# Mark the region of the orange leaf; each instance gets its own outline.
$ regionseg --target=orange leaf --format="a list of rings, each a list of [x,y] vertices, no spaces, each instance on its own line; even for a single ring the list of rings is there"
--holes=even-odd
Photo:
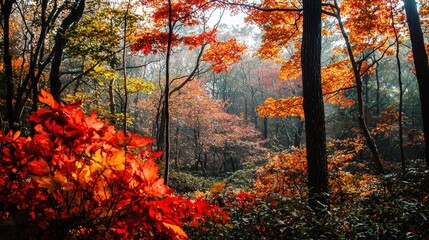
[[[144,176],[144,180],[148,183],[152,183],[153,181],[157,179],[158,170],[158,166],[156,165],[152,159],[148,159],[143,165],[143,167],[142,171]]]
[[[116,152],[112,158],[108,160],[108,163],[114,171],[115,170],[121,171],[125,169],[125,159],[126,161],[125,155],[125,151],[123,150],[119,150],[121,151]]]
[[[41,89],[40,93],[38,97],[38,98],[40,102],[45,104],[52,108],[57,108],[59,105],[54,99],[52,95],[48,92],[43,89]]]
[[[56,186],[53,178],[50,174],[49,176],[38,177],[34,177],[34,179],[38,184],[38,186],[42,188],[46,188],[49,194],[56,190],[57,187]]]
[[[182,230],[179,226],[163,222],[163,227],[166,233],[174,240],[184,240],[188,238],[187,234]]]

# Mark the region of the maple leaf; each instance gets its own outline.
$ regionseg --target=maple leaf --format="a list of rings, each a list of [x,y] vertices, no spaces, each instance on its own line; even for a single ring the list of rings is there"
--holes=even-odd
[[[59,105],[54,99],[52,95],[48,92],[43,89],[41,89],[39,94],[38,99],[40,102],[45,104],[51,108],[57,108]]]
[[[125,163],[126,159],[125,152],[124,150],[119,150],[121,151],[116,152],[107,162],[110,167],[114,170],[121,171],[125,169]]]
[[[172,239],[177,240],[184,240],[188,238],[187,234],[183,231],[183,229],[176,225],[171,224],[164,222],[162,224],[165,231]]]
[[[37,159],[39,160],[34,160],[27,163],[27,167],[30,172],[36,175],[45,175],[50,173],[50,169],[47,163],[44,159]]]
[[[33,179],[37,182],[39,187],[48,189],[47,190],[49,194],[50,193],[54,192],[57,188],[57,187],[55,184],[53,177],[50,175],[46,176],[38,177],[33,177]]]
[[[143,163],[142,167],[143,179],[146,183],[150,184],[154,182],[158,177],[157,178],[158,171],[158,167],[155,163],[153,159],[149,159]]]

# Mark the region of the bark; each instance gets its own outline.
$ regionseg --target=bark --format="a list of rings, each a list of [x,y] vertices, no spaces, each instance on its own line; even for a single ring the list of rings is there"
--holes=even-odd
[[[85,0],[80,0],[74,5],[70,11],[69,15],[61,22],[60,28],[55,36],[55,41],[53,50],[54,54],[51,64],[51,69],[49,78],[50,80],[50,88],[51,92],[55,99],[59,102],[60,100],[61,87],[60,74],[60,69],[62,61],[63,53],[65,47],[66,41],[65,34],[72,24],[77,23],[81,19],[85,6]]]
[[[169,130],[170,126],[169,121],[169,106],[170,84],[170,77],[169,75],[171,47],[172,41],[173,30],[172,15],[172,4],[171,0],[168,0],[168,31],[169,29],[168,39],[166,59],[166,66],[165,83],[164,98],[165,96],[164,109],[165,131],[165,159],[164,180],[164,184],[168,185],[169,170],[170,152],[170,141]]]
[[[422,114],[423,122],[423,129],[425,141],[425,158],[427,167],[429,168],[429,74],[428,57],[425,50],[423,34],[422,30],[415,0],[404,0],[404,5],[407,17],[407,21],[409,28],[414,62],[419,89],[421,110]]]
[[[123,127],[124,135],[127,136],[127,118],[128,98],[127,79],[127,75],[126,54],[127,34],[127,23],[128,14],[130,6],[130,0],[129,0],[127,6],[124,18],[123,42],[122,63],[123,70],[124,86],[123,84],[124,92],[124,107],[123,112],[124,116],[123,123]]]
[[[301,145],[301,138],[304,125],[304,121],[300,120],[299,120],[298,124],[297,129],[294,134],[294,147],[295,147],[299,148]]]
[[[403,121],[402,117],[403,105],[403,86],[401,68],[401,63],[399,54],[400,49],[400,45],[398,33],[395,25],[394,18],[394,14],[392,9],[391,8],[391,13],[392,27],[394,31],[395,38],[396,44],[396,53],[395,55],[397,64],[397,68],[399,91],[399,114],[398,118],[399,132],[399,140],[400,154],[402,171],[405,175],[406,167],[406,161],[404,149],[403,144]]]
[[[265,117],[263,119],[263,139],[267,139],[268,137],[268,119],[269,118]]]
[[[379,116],[380,116],[380,82],[378,70],[378,65],[379,67],[378,61],[375,66],[376,66],[375,68],[376,84],[376,115]]]
[[[308,175],[309,203],[312,208],[325,207],[329,207],[328,190],[328,181],[327,162],[326,141],[324,107],[322,96],[321,79],[321,0],[303,0],[303,13],[304,17],[303,28],[303,35],[301,57],[302,69],[304,106],[307,153]]]
[[[10,50],[10,40],[9,36],[10,28],[10,18],[12,6],[15,2],[14,0],[6,0],[1,2],[1,13],[3,29],[3,59],[5,71],[4,75],[2,77],[2,81],[6,82],[7,89],[6,96],[6,106],[7,110],[8,120],[9,129],[15,130],[15,122],[17,121],[16,116],[14,111],[13,100],[14,92],[13,75],[12,58]]]

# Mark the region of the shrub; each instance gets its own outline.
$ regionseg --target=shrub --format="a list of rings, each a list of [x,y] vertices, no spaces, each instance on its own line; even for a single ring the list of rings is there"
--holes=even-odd
[[[38,99],[48,107],[38,110],[29,117],[29,121],[35,125],[34,129],[36,133],[30,138],[21,137],[19,132],[0,135],[0,140],[5,146],[2,150],[0,169],[0,214],[3,219],[13,220],[23,238],[77,239],[88,238],[118,238],[122,239],[151,238],[158,236],[162,238],[184,239],[188,236],[182,229],[182,222],[196,226],[209,219],[215,222],[221,222],[227,220],[225,213],[216,206],[204,200],[190,200],[172,194],[172,190],[168,188],[158,176],[158,167],[153,160],[162,153],[152,151],[149,145],[153,139],[119,131],[98,119],[94,112],[87,118],[77,104],[59,105],[48,92],[42,90]]]

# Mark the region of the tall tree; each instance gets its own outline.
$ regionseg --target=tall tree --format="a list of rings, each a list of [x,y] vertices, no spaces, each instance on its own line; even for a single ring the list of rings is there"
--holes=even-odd
[[[327,163],[326,142],[325,121],[321,79],[321,24],[322,4],[321,0],[303,0],[303,32],[301,52],[302,75],[303,87],[303,104],[305,119],[305,125],[307,152],[308,174],[309,202],[310,206],[314,208],[320,206],[319,204],[328,205],[328,182]]]
[[[425,48],[423,34],[417,9],[416,0],[403,0],[405,5],[405,10],[407,17],[407,21],[409,29],[412,46],[413,57],[415,66],[417,80],[419,85],[420,101],[422,115],[423,121],[423,129],[425,141],[425,158],[427,167],[429,167],[429,94],[429,74],[428,57]]]
[[[169,151],[169,135],[167,127],[169,119],[168,108],[169,97],[198,76],[206,72],[210,69],[216,73],[225,72],[229,72],[229,66],[241,58],[240,56],[245,48],[234,39],[219,42],[216,38],[218,23],[211,29],[207,23],[211,12],[220,6],[219,4],[209,0],[195,1],[170,1],[166,2],[150,0],[143,0],[141,4],[145,4],[154,23],[154,27],[148,27],[143,30],[131,48],[135,51],[140,51],[146,54],[164,53],[166,58],[165,77],[165,86],[163,83],[163,94],[159,102],[158,111],[156,118],[156,125],[157,149],[165,151],[166,166],[165,181],[168,182],[167,178]],[[172,59],[174,53],[183,55],[186,48],[196,54],[194,64],[188,66],[183,70],[173,69],[170,59]],[[171,84],[180,79],[185,79],[180,85],[170,88]],[[203,61],[209,65],[203,66]]]
[[[6,72],[0,76],[2,77],[1,81],[6,83],[7,91],[6,96],[6,100],[8,119],[9,128],[14,130],[14,124],[16,120],[15,114],[13,106],[13,93],[14,91],[13,76],[12,59],[10,51],[10,40],[9,36],[10,32],[10,19],[12,8],[12,6],[15,1],[12,0],[0,1],[1,11],[1,19],[3,34],[3,60],[5,71]]]

